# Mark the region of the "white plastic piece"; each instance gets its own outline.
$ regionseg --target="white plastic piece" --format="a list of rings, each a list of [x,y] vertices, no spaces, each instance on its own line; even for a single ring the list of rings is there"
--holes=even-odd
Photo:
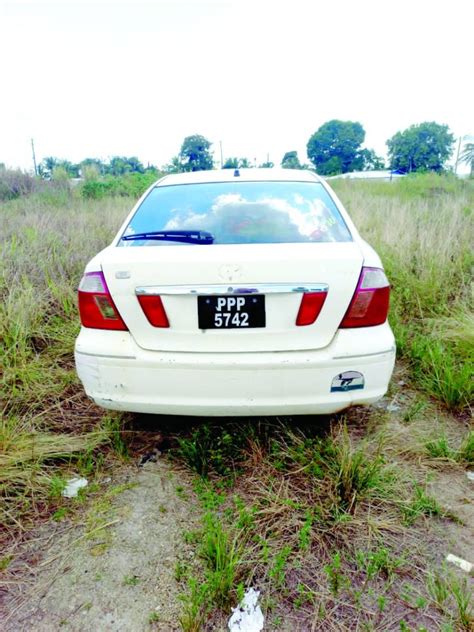
[[[392,403],[388,405],[387,404],[386,410],[389,412],[395,412],[399,410],[400,410],[400,406],[397,405]]]
[[[264,623],[264,617],[258,602],[260,591],[251,588],[246,591],[242,600],[237,607],[233,609],[233,612],[229,620],[228,625],[230,632],[259,632],[263,629]]]
[[[72,498],[77,496],[80,489],[86,487],[88,483],[87,479],[83,478],[73,478],[68,480],[66,485],[62,492],[62,496],[68,498]]]
[[[467,470],[466,475],[469,481],[474,481],[474,471],[468,471]]]
[[[469,573],[473,570],[474,566],[474,564],[471,563],[467,561],[452,554],[448,554],[446,558],[446,561],[452,563],[459,568],[468,573]]]

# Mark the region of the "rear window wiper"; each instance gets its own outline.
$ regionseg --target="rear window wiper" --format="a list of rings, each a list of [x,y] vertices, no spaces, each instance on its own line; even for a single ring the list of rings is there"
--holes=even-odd
[[[203,245],[208,244],[212,244],[214,241],[214,236],[210,233],[206,231],[192,230],[166,230],[162,231],[154,231],[130,234],[122,236],[122,240],[128,241],[141,240],[149,240],[166,241],[199,244]]]

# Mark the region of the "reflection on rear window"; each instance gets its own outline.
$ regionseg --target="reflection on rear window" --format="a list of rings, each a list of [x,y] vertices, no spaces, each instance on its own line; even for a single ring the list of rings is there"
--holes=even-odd
[[[153,231],[190,230],[207,231],[213,235],[215,244],[287,243],[310,242],[339,242],[352,240],[351,234],[333,201],[319,182],[220,182],[213,183],[164,186],[155,187],[141,204],[124,232],[124,236]],[[131,247],[144,245],[159,246],[183,245],[175,242],[144,240],[120,241],[118,245]]]

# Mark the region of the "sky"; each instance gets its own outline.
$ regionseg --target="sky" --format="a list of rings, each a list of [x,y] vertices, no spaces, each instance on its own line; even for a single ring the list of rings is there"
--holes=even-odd
[[[87,157],[107,158],[114,155],[136,155],[144,162],[162,166],[178,153],[185,135],[202,134],[212,142],[215,158],[220,161],[220,142],[224,157],[239,156],[262,163],[268,157],[278,165],[286,151],[297,150],[301,160],[306,160],[306,144],[311,135],[325,122],[332,119],[360,121],[366,131],[365,145],[386,156],[386,139],[413,124],[431,120],[449,126],[456,138],[474,134],[474,74],[472,70],[472,43],[474,36],[474,5],[473,1],[379,0],[134,0],[68,0],[52,1],[0,0],[0,161],[12,167],[32,168],[30,138],[34,138],[38,162],[50,155],[76,162]]]

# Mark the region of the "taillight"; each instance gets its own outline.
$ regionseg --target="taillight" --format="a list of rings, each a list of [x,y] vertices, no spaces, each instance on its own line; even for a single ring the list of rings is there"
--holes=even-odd
[[[169,328],[169,323],[168,318],[166,313],[160,295],[138,295],[138,300],[148,320],[152,326],[156,327]]]
[[[327,296],[327,292],[309,292],[303,294],[299,310],[296,321],[296,326],[305,326],[313,324],[316,320],[322,308]]]
[[[350,328],[376,326],[382,324],[386,321],[388,313],[390,289],[388,281],[383,270],[379,268],[375,268],[363,267],[356,290],[348,309],[340,325],[340,328]]]
[[[79,286],[78,294],[80,318],[83,326],[88,328],[114,330],[127,330],[127,327],[123,321],[113,301],[107,286],[103,273],[99,272],[91,272],[84,275]]]

